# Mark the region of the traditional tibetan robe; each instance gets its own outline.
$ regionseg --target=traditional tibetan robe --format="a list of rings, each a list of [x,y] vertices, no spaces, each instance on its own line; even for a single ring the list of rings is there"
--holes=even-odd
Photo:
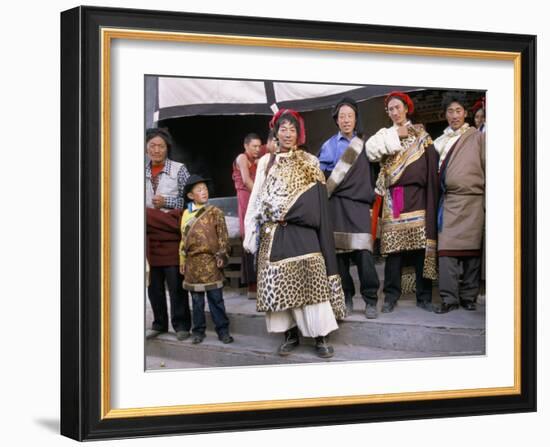
[[[380,233],[382,254],[396,253],[424,249],[425,253],[423,276],[429,279],[437,279],[436,252],[438,189],[438,156],[431,139],[422,126],[410,124],[408,137],[399,139],[395,128],[383,129],[366,143],[367,153],[372,161],[381,160],[381,170],[376,185],[377,191],[383,196],[382,213]]]
[[[219,258],[226,264],[228,257],[228,234],[223,212],[218,207],[207,205],[193,212],[189,217],[189,210],[185,211],[182,217],[180,252],[180,262],[185,264],[183,288],[187,290],[199,292],[223,287],[223,274],[222,269],[218,268],[216,262]]]
[[[329,195],[329,208],[332,225],[334,230],[335,246],[338,251],[363,250],[368,250],[372,252],[373,240],[371,233],[371,218],[370,211],[375,195],[371,180],[371,166],[368,160],[362,139],[355,137],[351,141],[349,146],[343,153],[327,180],[327,191]]]
[[[471,256],[480,255],[484,225],[485,213],[484,195],[485,191],[485,138],[482,132],[470,127],[462,135],[451,147],[440,167],[440,178],[442,194],[440,205],[438,224],[439,230],[438,250],[440,255],[451,256]]]
[[[259,160],[255,184],[245,220],[245,249],[257,254],[258,277],[257,290],[257,311],[278,312],[329,302],[336,319],[342,319],[345,314],[344,297],[337,268],[332,228],[329,221],[327,193],[324,176],[315,157],[301,150],[294,150],[287,153],[277,154],[273,166],[266,172],[271,155],[267,154]]]

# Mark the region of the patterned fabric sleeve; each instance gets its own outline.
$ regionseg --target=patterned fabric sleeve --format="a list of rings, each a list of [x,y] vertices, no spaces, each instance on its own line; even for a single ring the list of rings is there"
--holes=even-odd
[[[177,177],[178,187],[178,197],[166,197],[164,207],[173,209],[171,208],[184,209],[184,194],[185,186],[190,175],[189,172],[183,163],[180,169],[179,169]]]
[[[228,232],[225,220],[224,213],[220,209],[216,208],[215,219],[215,224],[218,242],[218,250],[215,255],[217,259],[221,259],[223,262],[223,266],[227,265],[229,259],[228,254]]]
[[[308,156],[310,161],[314,166],[320,170],[320,162],[318,158],[313,155],[306,152],[307,156]],[[324,174],[323,175],[321,171],[318,176],[321,181],[324,182],[325,179]]]

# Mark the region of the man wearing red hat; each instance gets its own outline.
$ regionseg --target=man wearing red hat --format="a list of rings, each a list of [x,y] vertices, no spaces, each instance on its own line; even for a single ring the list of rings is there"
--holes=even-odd
[[[430,137],[422,125],[413,125],[408,117],[414,112],[414,103],[408,95],[402,92],[395,91],[390,93],[385,100],[386,112],[393,123],[393,127],[381,129],[366,142],[367,155],[371,161],[380,161],[381,169],[376,184],[377,193],[382,197],[382,212],[380,233],[381,241],[381,253],[386,256],[384,279],[384,297],[383,313],[392,312],[403,291],[401,285],[403,267],[410,265],[415,269],[415,285],[417,306],[428,311],[432,311],[432,280],[437,278],[436,253],[436,227],[438,196],[438,178],[437,174],[438,158]]]
[[[265,155],[259,160],[256,178],[245,218],[245,236],[244,247],[248,252],[257,254],[258,277],[257,310],[265,313],[267,332],[272,333],[284,333],[284,339],[278,350],[280,356],[290,355],[300,344],[300,336],[314,338],[316,354],[323,359],[334,356],[334,349],[328,339],[329,334],[338,329],[337,320],[345,316],[344,296],[336,260],[333,235],[328,214],[328,202],[324,176],[315,157],[300,148],[305,142],[305,130],[303,118],[294,110],[282,109],[274,115],[270,125],[277,140],[277,152]]]
[[[357,104],[351,98],[342,98],[333,109],[333,118],[339,128],[339,132],[327,140],[322,146],[319,154],[320,166],[327,178],[327,190],[329,197],[329,212],[334,232],[335,245],[337,252],[338,268],[344,291],[347,313],[350,314],[353,310],[354,283],[350,273],[350,262],[353,261],[357,267],[361,295],[366,304],[365,317],[371,319],[377,318],[377,297],[379,282],[372,253],[373,241],[371,233],[371,206],[375,199],[373,177],[361,134],[357,132],[359,117]]]

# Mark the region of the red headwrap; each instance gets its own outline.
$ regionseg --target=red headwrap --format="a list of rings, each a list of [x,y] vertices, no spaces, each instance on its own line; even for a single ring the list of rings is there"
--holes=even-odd
[[[476,101],[472,107],[472,112],[475,116],[475,114],[479,109],[481,109],[485,110],[485,97],[483,97]]]
[[[408,111],[407,114],[411,116],[414,112],[414,104],[410,97],[405,93],[398,91],[394,91],[389,93],[386,97],[384,102],[386,107],[391,99],[393,98],[397,98],[401,100],[407,107]]]
[[[292,115],[298,122],[300,128],[298,137],[297,142],[298,145],[302,145],[306,142],[306,137],[304,121],[300,114],[296,111],[292,109],[280,109],[272,118],[269,124],[270,129],[274,129],[275,125],[283,115],[288,114]]]

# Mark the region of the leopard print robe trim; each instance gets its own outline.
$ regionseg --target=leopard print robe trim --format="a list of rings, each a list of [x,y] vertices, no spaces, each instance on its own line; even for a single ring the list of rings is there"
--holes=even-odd
[[[258,287],[257,310],[262,312],[273,311],[281,311],[329,301],[337,319],[344,319],[345,311],[344,296],[339,275],[327,276],[325,261],[322,253],[309,253],[272,262],[270,260],[275,232],[284,221],[287,213],[303,194],[319,182],[324,183],[324,177],[318,166],[317,159],[306,152],[296,151],[288,156],[279,158],[276,164],[271,169],[263,185],[261,195],[260,240],[258,254]]]

